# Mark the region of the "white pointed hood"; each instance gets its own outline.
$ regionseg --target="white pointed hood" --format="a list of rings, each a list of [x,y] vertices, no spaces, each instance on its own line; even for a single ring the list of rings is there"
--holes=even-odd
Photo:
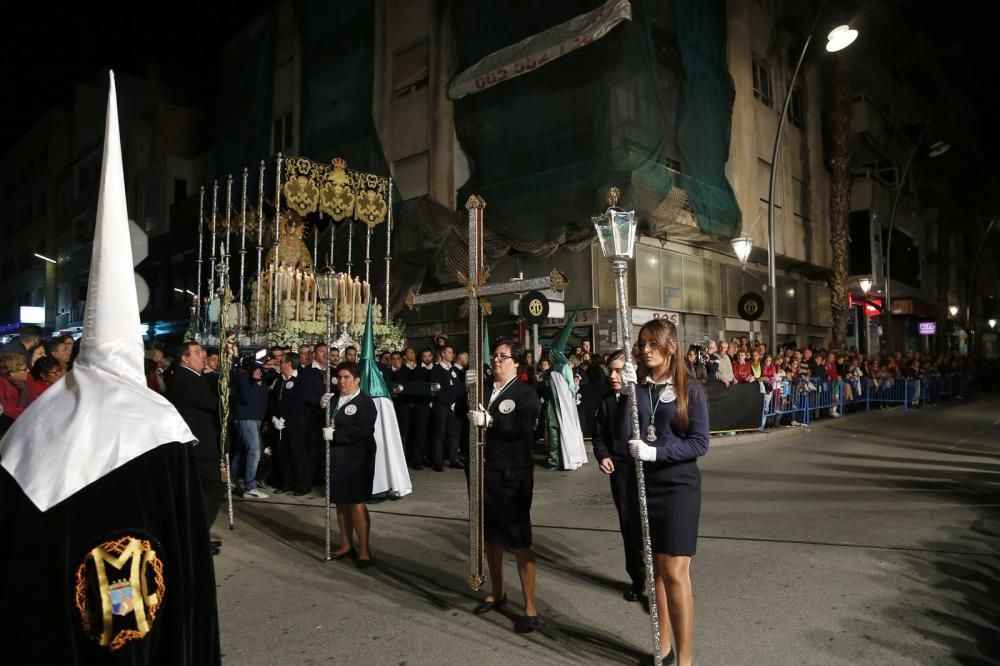
[[[0,462],[35,505],[43,512],[126,463],[164,443],[195,441],[195,437],[174,407],[164,397],[147,387],[144,370],[144,355],[130,243],[114,78],[111,72],[102,172],[80,353],[71,372],[41,395],[14,423],[0,443]]]

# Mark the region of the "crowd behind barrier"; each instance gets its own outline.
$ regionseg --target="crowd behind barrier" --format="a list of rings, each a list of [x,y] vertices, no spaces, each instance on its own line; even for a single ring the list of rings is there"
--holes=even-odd
[[[973,378],[971,374],[948,374],[918,379],[910,378],[892,378],[880,380],[861,377],[848,380],[815,380],[804,378],[783,382],[781,386],[773,389],[770,400],[765,400],[761,416],[760,431],[780,425],[806,425],[822,416],[842,416],[853,412],[870,411],[874,408],[883,409],[894,406],[902,406],[904,410],[942,403],[965,397],[973,391]]]

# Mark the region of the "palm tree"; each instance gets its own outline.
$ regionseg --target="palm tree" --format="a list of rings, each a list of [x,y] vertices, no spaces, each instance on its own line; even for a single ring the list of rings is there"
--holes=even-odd
[[[847,66],[842,57],[836,56],[833,65],[833,106],[830,118],[832,148],[830,202],[830,240],[832,255],[831,305],[833,326],[833,347],[844,346],[847,334],[847,315],[849,304],[847,279],[848,275],[848,226],[851,186],[849,171],[850,158],[849,139],[851,112],[851,100]]]

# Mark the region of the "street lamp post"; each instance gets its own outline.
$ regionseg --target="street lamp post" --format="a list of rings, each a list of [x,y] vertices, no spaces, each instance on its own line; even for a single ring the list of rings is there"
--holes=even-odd
[[[861,317],[857,319],[856,331],[859,333],[863,322],[865,331],[865,352],[866,356],[870,356],[870,333],[868,321],[864,306],[862,306],[862,310]],[[874,283],[872,279],[868,277],[863,277],[858,280],[859,286],[863,294],[866,299]]]
[[[776,179],[780,145],[784,126],[798,74],[825,6],[825,1],[815,18],[797,61],[793,74],[786,91],[779,118],[773,146],[769,177],[768,214],[768,281],[770,320],[769,349],[773,354],[777,349],[777,310],[775,224],[775,203]],[[835,52],[846,48],[858,38],[858,32],[845,25],[840,25],[828,34],[826,48],[827,52]]]
[[[628,359],[632,351],[629,311],[625,280],[628,264],[633,258],[637,223],[634,211],[626,211],[617,206],[621,191],[612,187],[608,194],[608,209],[601,215],[592,218],[603,255],[611,264],[615,279],[616,293],[622,345]],[[654,576],[654,563],[650,538],[649,523],[643,462],[636,459],[635,464],[639,512],[647,588],[650,600],[651,629],[653,641],[654,664],[658,666],[662,663],[661,646]],[[631,421],[631,431],[633,439],[640,439],[635,383],[628,383],[625,388],[628,397]]]

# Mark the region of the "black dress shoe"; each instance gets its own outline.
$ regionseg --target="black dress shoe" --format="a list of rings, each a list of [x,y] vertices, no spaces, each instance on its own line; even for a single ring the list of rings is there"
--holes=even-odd
[[[629,587],[624,591],[623,595],[623,599],[628,602],[635,602],[640,600],[641,595],[634,587]]]
[[[210,546],[214,549],[221,549],[222,541],[220,540],[211,540],[210,542]]]
[[[443,472],[444,470],[443,466],[439,465],[434,465],[432,469],[436,472]]]
[[[358,554],[354,548],[350,548],[349,550],[340,553],[334,552],[331,556],[331,560],[339,560],[348,557],[353,558],[357,558]]]
[[[517,629],[518,633],[530,633],[536,630],[540,624],[540,617],[536,615],[537,616],[523,616]]]
[[[366,568],[371,565],[372,561],[371,557],[367,558],[369,559],[364,559],[358,558],[355,563],[357,568],[362,569]]]
[[[507,595],[505,594],[499,601],[495,600],[484,600],[473,609],[473,613],[479,615],[495,610],[501,610],[507,602]]]

